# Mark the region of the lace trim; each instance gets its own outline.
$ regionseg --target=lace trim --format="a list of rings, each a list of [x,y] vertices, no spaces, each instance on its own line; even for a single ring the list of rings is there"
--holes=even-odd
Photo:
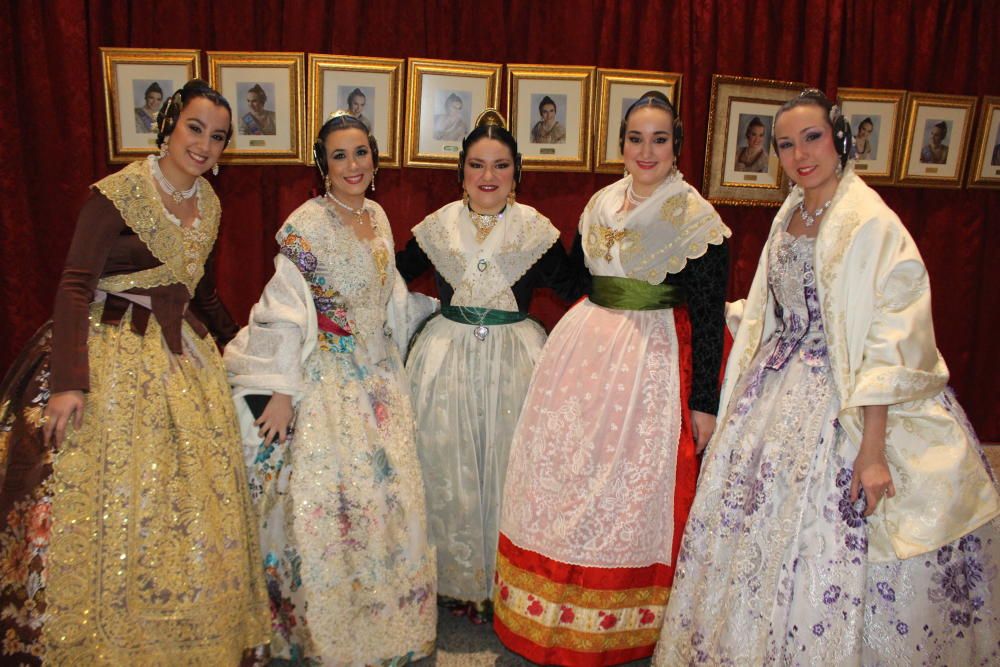
[[[146,162],[134,162],[118,172],[99,181],[93,186],[109,199],[120,213],[126,225],[137,234],[153,255],[165,265],[173,279],[159,284],[179,282],[185,285],[192,296],[198,283],[204,275],[205,263],[216,239],[221,213],[221,204],[208,182],[202,179],[198,197],[199,218],[202,224],[189,228],[180,227],[171,221],[152,182]],[[156,274],[155,280],[165,280],[165,274]],[[143,288],[156,285],[135,285]],[[143,279],[151,278],[147,274]]]
[[[151,288],[178,282],[172,270],[165,263],[152,268],[132,273],[103,277],[98,282],[98,289],[108,292],[122,292],[137,288]]]

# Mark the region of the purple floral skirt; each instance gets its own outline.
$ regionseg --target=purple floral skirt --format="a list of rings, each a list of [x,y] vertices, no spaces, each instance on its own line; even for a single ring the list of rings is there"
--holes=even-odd
[[[737,390],[704,463],[697,495],[685,532],[676,577],[654,663],[658,665],[1000,665],[1000,522],[993,522],[935,551],[902,561],[875,563],[867,561],[867,530],[862,501],[851,503],[849,496],[856,446],[850,443],[836,420],[839,407],[821,333],[811,332],[787,349],[778,335],[763,346]],[[944,393],[937,400],[962,420],[961,409]]]

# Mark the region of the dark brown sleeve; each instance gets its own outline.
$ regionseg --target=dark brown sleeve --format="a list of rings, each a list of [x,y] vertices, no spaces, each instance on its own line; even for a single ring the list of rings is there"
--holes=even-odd
[[[192,307],[197,317],[205,324],[209,331],[221,345],[225,345],[235,336],[239,329],[217,293],[215,277],[215,255],[214,250],[207,260],[203,277],[196,289],[192,302]]]
[[[81,209],[56,295],[54,307],[50,386],[52,392],[75,390],[89,391],[89,368],[87,347],[89,307],[113,244],[121,233],[124,223],[118,211],[106,197],[95,191]]]

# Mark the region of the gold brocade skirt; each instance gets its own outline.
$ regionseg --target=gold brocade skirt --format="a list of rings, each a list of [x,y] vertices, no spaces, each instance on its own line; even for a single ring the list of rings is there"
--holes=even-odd
[[[158,324],[152,317],[144,337],[132,332],[128,315],[119,325],[100,324],[100,304],[91,309],[89,340],[90,382],[82,428],[69,434],[58,453],[35,447],[51,464],[51,473],[11,505],[0,526],[0,550],[3,602],[44,611],[33,615],[38,632],[21,635],[35,646],[7,644],[21,632],[6,619],[2,657],[28,653],[44,659],[45,664],[172,665],[236,666],[247,650],[269,641],[269,615],[253,512],[248,493],[240,441],[225,373],[213,340],[200,338],[184,323],[184,355],[176,356],[167,349]],[[22,439],[40,441],[40,429],[29,424],[47,399],[30,404],[33,397],[4,396],[8,427],[6,493],[11,485],[10,466]],[[19,528],[47,510],[52,514],[46,535]],[[34,365],[42,385],[48,373],[48,362]],[[8,567],[17,556],[28,562],[21,567]]]

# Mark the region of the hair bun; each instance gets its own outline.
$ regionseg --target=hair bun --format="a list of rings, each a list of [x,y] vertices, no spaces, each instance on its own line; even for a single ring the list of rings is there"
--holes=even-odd
[[[507,126],[506,121],[502,115],[495,109],[491,108],[487,108],[478,115],[475,120],[474,127],[478,128],[481,127],[495,126],[506,130]]]

